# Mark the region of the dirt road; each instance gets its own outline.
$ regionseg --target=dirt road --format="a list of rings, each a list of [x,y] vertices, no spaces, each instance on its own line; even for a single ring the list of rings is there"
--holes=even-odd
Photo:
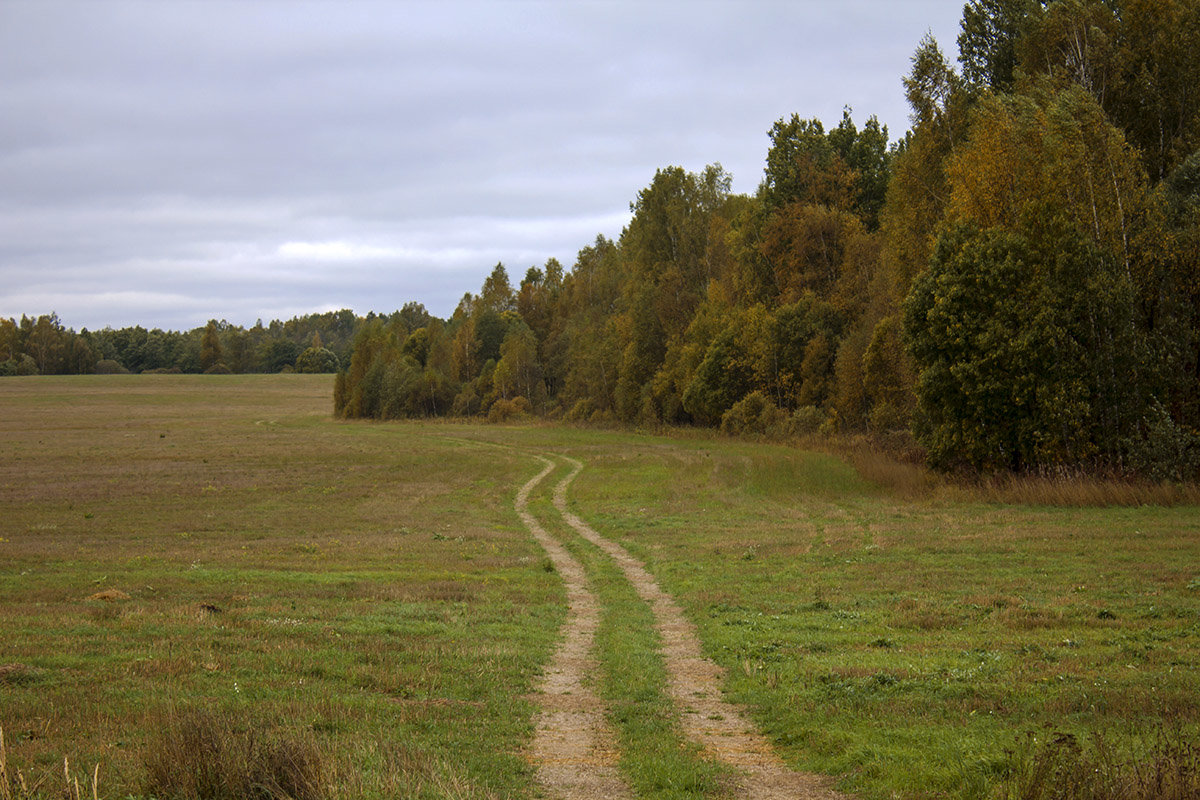
[[[723,669],[703,655],[695,629],[674,599],[664,592],[643,564],[617,543],[602,536],[569,509],[567,490],[584,466],[577,460],[559,456],[571,469],[554,489],[554,507],[573,531],[611,556],[642,599],[652,608],[669,678],[669,691],[679,713],[685,734],[703,747],[705,755],[733,767],[738,777],[731,793],[734,797],[758,800],[832,800],[845,797],[830,789],[828,778],[791,771],[739,708],[724,700],[721,689]],[[602,704],[590,691],[580,696],[583,675],[597,666],[590,649],[599,614],[594,595],[588,591],[582,567],[530,515],[526,507],[529,492],[555,468],[549,460],[538,457],[547,467],[523,488],[517,499],[518,514],[551,558],[567,585],[571,605],[564,641],[548,670],[547,687],[567,687],[572,696],[568,701],[560,689],[545,689],[543,710],[533,754],[542,781],[552,796],[566,798],[631,797],[623,784],[616,795],[618,780],[615,765],[619,755],[611,749],[611,735],[604,730]],[[605,768],[604,786],[585,787],[585,775],[601,765]],[[558,720],[568,705],[575,716]],[[552,748],[543,739],[553,740]]]
[[[536,698],[540,708],[530,755],[537,767],[539,780],[554,797],[566,800],[615,800],[633,797],[616,768],[619,755],[605,721],[603,704],[585,683],[584,677],[595,673],[598,667],[593,651],[594,636],[599,624],[599,605],[588,584],[583,567],[561,544],[544,530],[527,509],[529,493],[556,468],[551,461],[538,457],[545,465],[544,469],[520,489],[515,501],[516,511],[539,545],[544,549],[565,585],[568,603],[568,615],[563,627],[562,639],[547,667]]]

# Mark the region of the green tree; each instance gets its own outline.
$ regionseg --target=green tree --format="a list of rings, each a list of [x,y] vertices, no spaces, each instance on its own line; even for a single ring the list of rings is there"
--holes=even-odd
[[[61,370],[67,374],[93,374],[98,359],[87,335],[86,328],[77,335],[67,331],[64,343],[64,355]]]
[[[828,133],[829,141],[855,176],[852,209],[867,229],[873,231],[878,229],[880,212],[886,199],[886,192],[891,170],[891,153],[888,146],[888,128],[880,125],[876,117],[870,117],[860,131],[851,118],[851,110],[846,108],[839,126]]]
[[[1133,422],[1144,406],[1138,395],[1140,351],[1133,323],[1133,291],[1119,264],[1089,241],[1065,230],[1051,250],[1040,250],[1020,233],[958,225],[940,235],[930,268],[917,279],[904,311],[909,350],[919,371],[917,390],[919,408],[917,432],[934,467],[1027,470],[1100,461],[1117,463]]]
[[[201,371],[209,372],[223,365],[223,349],[220,342],[218,324],[216,320],[210,320],[207,324],[202,338],[199,358]]]
[[[545,395],[541,364],[538,359],[536,337],[531,329],[525,325],[514,326],[505,338],[501,348],[501,357],[497,364],[493,378],[496,391],[507,401],[523,396],[536,410],[544,403]]]
[[[502,263],[497,263],[493,270],[485,280],[479,296],[479,302],[483,307],[498,314],[508,311],[516,311],[516,296],[510,283],[506,269]]]
[[[19,332],[15,320],[6,318],[0,318],[0,361],[11,361],[18,357],[20,350],[20,343]]]
[[[299,373],[333,373],[338,371],[339,363],[336,355],[331,351],[323,347],[313,346],[304,350],[297,358],[295,365],[295,371]]]
[[[426,364],[431,344],[430,334],[428,328],[422,327],[412,331],[404,341],[401,347],[401,354],[411,358],[423,368]]]
[[[720,228],[713,221],[725,208],[731,179],[717,163],[694,175],[676,166],[658,170],[650,186],[640,191],[632,206],[633,217],[620,239],[620,255],[627,271],[621,280],[623,306],[615,325],[620,356],[613,400],[617,416],[626,422],[660,420],[664,410],[656,405],[652,383],[672,345],[684,335],[711,282],[717,277],[715,263],[710,261],[712,238]]]
[[[829,297],[842,276],[848,248],[853,240],[864,232],[861,221],[849,211],[833,209],[827,206],[796,202],[786,205],[773,214],[762,230],[761,252],[774,271],[774,283],[779,289],[778,302],[794,303],[807,291],[823,297]]]
[[[978,88],[986,88],[1001,94],[1012,91],[1015,81],[1015,73],[1018,61],[1017,50],[1020,39],[1033,20],[1033,12],[1042,8],[1043,0],[968,0],[964,7],[957,41],[964,80]]]
[[[826,135],[823,123],[818,119],[804,120],[796,113],[789,120],[777,120],[768,133],[771,143],[767,156],[763,182],[760,192],[769,210],[777,209],[792,203],[815,204],[837,209],[848,208],[854,199],[856,175]]]
[[[597,236],[594,242],[579,251],[573,269],[564,277],[545,347],[546,354],[545,371],[550,385],[559,387],[558,398],[566,412],[576,418],[601,418],[613,415],[621,352],[619,320],[623,318],[625,300],[622,290],[624,266],[618,246],[604,236]]]
[[[738,340],[736,328],[730,327],[717,336],[709,347],[682,399],[683,406],[694,419],[703,424],[714,425],[719,423],[722,415],[752,389],[753,372],[749,355]]]
[[[62,371],[66,350],[67,333],[57,315],[53,313],[49,315],[41,315],[29,327],[25,342],[25,352],[33,358],[39,373],[43,375],[57,374]],[[27,318],[23,317],[23,324]]]
[[[261,362],[265,371],[272,373],[281,372],[288,368],[292,368],[302,351],[300,345],[287,339],[274,339],[266,342],[262,348]]]
[[[913,279],[929,262],[938,227],[942,222],[949,193],[944,164],[957,143],[965,140],[968,127],[968,112],[972,101],[961,80],[949,65],[936,41],[930,36],[925,36],[912,58],[912,68],[904,83],[914,128],[895,151],[885,205],[881,212],[881,228],[884,234],[880,265],[888,277],[896,306],[907,293]]]
[[[407,330],[412,331],[429,325],[433,318],[422,303],[410,301],[405,303],[397,313],[398,317],[402,320]]]
[[[1120,25],[1117,32],[1121,43],[1120,75],[1117,88],[1109,96],[1104,109],[1142,156],[1148,174],[1156,182],[1164,180],[1185,160],[1200,148],[1200,68],[1200,5],[1197,0],[1123,0],[1118,4]]]

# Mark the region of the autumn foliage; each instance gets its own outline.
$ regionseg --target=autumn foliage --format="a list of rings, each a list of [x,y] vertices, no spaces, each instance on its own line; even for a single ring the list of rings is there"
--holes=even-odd
[[[863,431],[882,438],[910,430],[935,466],[948,470],[1119,474],[1190,480],[1200,464],[1200,108],[1200,2],[973,0],[963,8],[959,73],[929,36],[920,43],[905,81],[914,127],[889,148],[887,130],[871,118],[860,130],[848,111],[835,129],[793,114],[771,126],[763,182],[753,196],[732,195],[729,176],[716,164],[695,175],[676,167],[660,169],[631,205],[632,219],[616,241],[598,237],[566,272],[556,261],[530,270],[516,288],[499,264],[478,295],[466,295],[451,320],[414,330],[395,324],[361,330],[349,371],[339,380],[338,411],[349,416],[461,413],[508,419],[513,401],[537,414],[628,425],[702,425],[741,435]],[[444,355],[431,361],[404,352],[421,335]],[[366,399],[389,385],[406,399]]]

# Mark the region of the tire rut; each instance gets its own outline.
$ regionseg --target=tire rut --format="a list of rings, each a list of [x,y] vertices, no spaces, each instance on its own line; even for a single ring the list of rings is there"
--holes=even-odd
[[[584,682],[584,676],[595,674],[599,664],[592,651],[600,616],[598,600],[589,588],[583,567],[561,544],[544,530],[527,508],[529,494],[557,466],[547,459],[536,456],[546,467],[519,490],[514,503],[517,514],[547,555],[566,586],[568,613],[562,631],[564,637],[556,649],[534,696],[540,710],[535,721],[535,734],[528,754],[536,766],[539,781],[552,796],[564,800],[629,800],[633,795],[617,770],[619,755],[614,738],[605,721],[603,703]]]
[[[600,535],[567,508],[567,488],[583,468],[582,462],[560,455],[573,469],[556,487],[553,498],[556,509],[573,530],[613,558],[642,599],[651,606],[662,643],[663,656],[669,676],[669,693],[680,710],[685,734],[700,745],[708,755],[735,768],[739,775],[735,789],[735,797],[759,800],[838,800],[846,797],[830,789],[828,777],[796,772],[787,766],[739,708],[725,701],[722,694],[723,669],[703,655],[695,628],[672,597],[663,591],[649,571],[621,545]]]

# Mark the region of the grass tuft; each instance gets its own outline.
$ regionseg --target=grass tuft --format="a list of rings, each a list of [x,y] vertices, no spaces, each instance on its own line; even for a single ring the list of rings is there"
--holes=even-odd
[[[322,756],[312,739],[302,734],[264,733],[257,725],[230,712],[187,709],[170,713],[156,725],[161,733],[151,744],[145,756],[146,779],[145,793],[161,800],[318,800],[327,796],[326,771]]]
[[[1117,752],[1101,734],[1093,734],[1083,743],[1074,734],[1058,732],[1040,741],[1032,735],[1018,752],[1014,752],[1009,778],[999,795],[1000,800],[1191,800],[1200,796],[1200,745],[1188,739],[1180,731],[1163,728],[1142,752]]]
[[[10,771],[3,726],[0,726],[0,800],[39,800],[46,797],[55,796],[69,800],[83,800],[87,796],[84,791],[90,778],[90,795],[93,800],[98,800],[99,796],[98,788],[100,765],[95,764],[90,775],[86,775],[82,787],[77,776],[72,771],[69,759],[65,755],[62,760],[62,786],[56,791],[49,786],[54,770],[45,771],[37,778],[16,767]]]
[[[35,684],[40,680],[42,676],[40,671],[28,665],[17,663],[0,665],[0,685],[15,686],[25,686]]]

